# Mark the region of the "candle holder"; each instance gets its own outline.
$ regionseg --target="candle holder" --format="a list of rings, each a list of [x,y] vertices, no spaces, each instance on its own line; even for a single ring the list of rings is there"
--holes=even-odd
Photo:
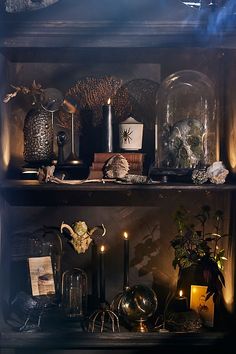
[[[121,300],[125,291],[128,289],[129,289],[129,242],[128,233],[126,232],[124,232],[123,238],[124,242],[123,251],[124,249],[123,256],[123,264],[124,268],[123,281],[123,291],[118,293],[114,298],[112,301],[111,305],[111,309],[116,313],[119,314],[120,312],[120,308]]]
[[[63,102],[63,96],[61,92],[57,89],[53,88],[48,88],[44,90],[43,95],[41,100],[41,104],[44,110],[51,113],[51,117],[52,137],[52,162],[56,164],[56,159],[54,151],[54,113],[59,110],[59,109]]]
[[[66,98],[63,103],[63,107],[66,112],[70,113],[71,117],[71,151],[69,155],[66,160],[66,164],[71,165],[79,165],[83,163],[83,162],[79,157],[76,152],[75,143],[75,127],[74,116],[77,110],[77,104],[76,100],[68,96]]]
[[[101,333],[105,331],[105,329],[110,330],[113,332],[120,332],[119,321],[119,319],[115,312],[111,310],[109,304],[105,303],[100,303],[100,308],[93,312],[91,316],[89,317],[89,321],[88,332],[92,332],[92,333],[96,332],[96,329]]]
[[[98,328],[98,331],[102,333],[106,329],[111,330],[114,332],[120,331],[119,322],[119,318],[115,313],[110,307],[106,300],[105,287],[105,264],[104,262],[105,248],[103,244],[100,249],[100,260],[99,265],[100,279],[100,307],[92,313],[92,314],[89,318],[88,332],[95,332]]]

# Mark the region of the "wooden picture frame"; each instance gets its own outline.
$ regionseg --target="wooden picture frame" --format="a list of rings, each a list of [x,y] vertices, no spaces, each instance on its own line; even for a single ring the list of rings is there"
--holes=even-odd
[[[209,327],[213,327],[214,325],[214,304],[212,296],[207,300],[206,301],[207,287],[208,286],[191,285],[190,306],[190,308],[198,313],[202,321],[204,326]]]
[[[32,293],[33,296],[50,295],[55,294],[55,285],[51,258],[50,256],[46,256],[44,257],[36,257],[28,258],[30,276]]]

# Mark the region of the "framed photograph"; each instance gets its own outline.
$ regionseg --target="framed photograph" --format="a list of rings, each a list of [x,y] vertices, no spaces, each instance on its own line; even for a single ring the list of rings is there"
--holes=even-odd
[[[208,327],[213,327],[214,325],[214,305],[213,298],[211,297],[207,300],[206,301],[207,287],[208,286],[191,285],[190,305],[190,309],[195,310],[200,316],[204,325]]]
[[[55,285],[54,281],[52,264],[50,256],[46,256],[44,257],[36,257],[28,258],[29,267],[31,283],[32,294],[33,296],[48,295],[55,294]]]

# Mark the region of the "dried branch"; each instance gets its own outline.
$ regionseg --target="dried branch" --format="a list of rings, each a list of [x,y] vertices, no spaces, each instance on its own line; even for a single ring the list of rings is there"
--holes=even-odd
[[[30,88],[23,86],[17,86],[11,85],[11,87],[15,90],[12,92],[7,94],[3,100],[4,103],[8,103],[10,100],[18,95],[18,93],[21,93],[25,95],[32,95],[36,101],[36,96],[37,96],[41,97],[44,93],[44,88],[43,90],[41,84],[37,84],[34,79],[31,88]]]

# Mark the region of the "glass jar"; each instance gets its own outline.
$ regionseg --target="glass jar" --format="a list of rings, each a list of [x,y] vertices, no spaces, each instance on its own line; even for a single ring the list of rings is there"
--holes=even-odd
[[[175,73],[167,77],[162,83],[157,95],[157,117],[155,129],[155,146],[156,154],[155,163],[156,167],[167,169],[190,169],[207,166],[217,160],[218,155],[216,107],[216,102],[213,83],[205,74],[196,71],[184,70]]]
[[[68,270],[63,273],[62,280],[62,305],[64,309],[66,316],[72,318],[81,318],[86,315],[87,309],[87,277],[86,273],[82,270],[78,268],[73,268],[72,270]]]

